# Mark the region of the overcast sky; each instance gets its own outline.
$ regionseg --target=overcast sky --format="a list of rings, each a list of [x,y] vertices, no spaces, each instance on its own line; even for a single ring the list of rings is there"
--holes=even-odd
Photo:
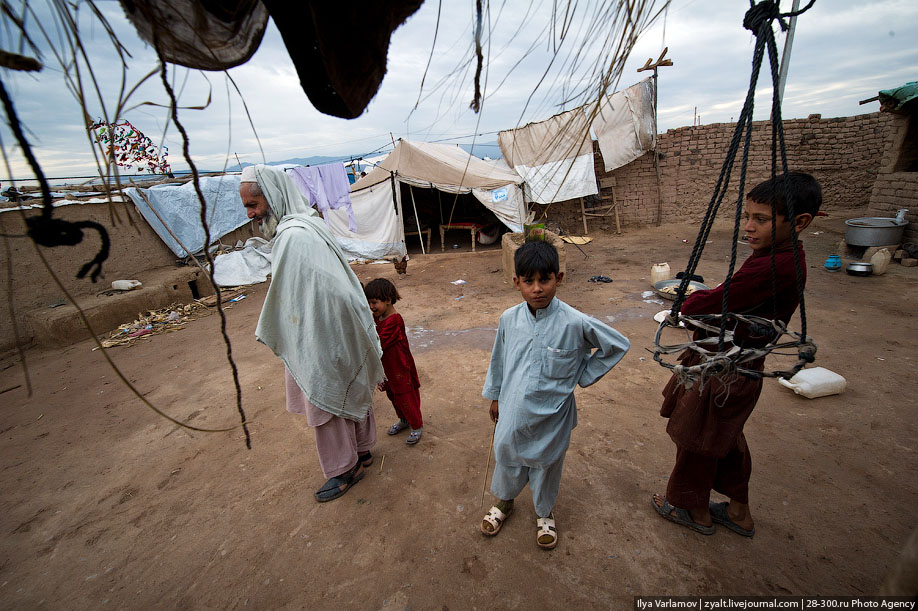
[[[474,1],[429,0],[392,36],[387,73],[379,92],[361,117],[351,121],[325,116],[313,109],[303,91],[276,28],[271,24],[258,51],[249,62],[229,71],[242,93],[268,161],[317,155],[340,156],[392,149],[391,138],[453,142],[494,142],[497,131],[540,120],[584,102],[596,85],[587,66],[608,49],[592,13],[611,2],[580,2],[553,68],[538,86],[559,37],[547,27],[552,22],[551,1],[509,0],[490,3],[490,36],[486,41],[486,97],[480,115],[469,110],[474,72],[472,41]],[[814,7],[798,19],[785,94],[784,118],[800,118],[816,112],[827,118],[877,111],[878,102],[859,106],[858,101],[918,78],[918,4],[912,0],[817,0]],[[646,76],[635,70],[667,47],[674,66],[659,69],[659,131],[693,124],[696,110],[702,124],[730,121],[738,116],[749,83],[754,37],[741,26],[748,0],[674,0],[653,25],[644,31],[621,74],[622,89]],[[44,70],[35,76],[3,70],[2,77],[47,177],[87,176],[95,170],[81,110],[46,44],[33,32],[43,51]],[[200,169],[214,170],[235,164],[235,154],[244,162],[261,162],[263,158],[238,96],[223,73],[204,73],[169,67],[183,107],[210,105],[204,110],[181,109],[180,118],[190,135],[192,157]],[[81,32],[110,114],[121,86],[121,66],[97,21],[90,19],[85,3],[80,9]],[[97,2],[129,53],[128,87],[156,66],[155,56],[126,21],[118,2]],[[145,104],[123,115],[155,142],[167,146],[173,170],[188,169],[181,155],[181,139],[172,124],[163,136],[167,112],[162,108]],[[0,135],[15,178],[31,176],[5,122]],[[167,103],[158,75],[135,92],[128,106],[144,102]],[[771,88],[766,67],[760,80],[756,119],[767,118]],[[0,48],[18,52],[19,40],[5,21],[0,31]],[[433,45],[438,9],[442,11],[438,36],[422,91],[420,82]],[[99,101],[86,101],[90,117],[102,117]],[[41,0],[28,3],[41,15],[51,11]],[[573,49],[580,49],[581,65],[571,68]],[[784,48],[784,34],[778,34],[779,55]],[[782,10],[790,10],[791,0],[782,1]],[[4,166],[0,180],[8,185]]]

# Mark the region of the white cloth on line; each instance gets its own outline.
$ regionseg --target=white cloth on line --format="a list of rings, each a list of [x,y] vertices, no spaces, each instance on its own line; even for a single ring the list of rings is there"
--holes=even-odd
[[[606,96],[598,106],[594,103],[586,107],[586,114],[595,113],[592,123],[592,129],[597,138],[603,159],[605,172],[609,172],[630,163],[655,147],[654,113],[653,100],[653,80],[649,78],[640,82],[610,96]]]
[[[521,128],[502,131],[498,134],[498,142],[505,159],[523,178],[531,200],[543,204],[572,199],[598,193],[592,161],[592,144],[586,115],[582,107],[553,116],[545,121],[529,124]]]

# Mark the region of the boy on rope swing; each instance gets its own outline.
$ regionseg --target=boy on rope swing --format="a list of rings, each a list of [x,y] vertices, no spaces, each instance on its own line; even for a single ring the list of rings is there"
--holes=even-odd
[[[505,311],[501,316],[482,396],[491,400],[489,415],[496,424],[493,443],[495,464],[490,491],[500,500],[483,518],[480,529],[487,536],[496,536],[512,511],[515,497],[529,484],[537,517],[537,545],[543,549],[553,549],[559,540],[552,510],[559,492],[563,463],[577,419],[574,391],[577,385],[584,387],[594,384],[621,360],[630,347],[629,341],[617,331],[554,297],[563,277],[556,248],[547,241],[528,241],[515,252],[513,282],[525,301]]]
[[[660,414],[669,420],[666,430],[677,447],[675,464],[668,481],[665,496],[653,494],[652,507],[664,518],[706,535],[714,534],[714,522],[743,536],[752,537],[755,531],[748,503],[748,485],[751,473],[751,458],[743,431],[744,424],[754,409],[762,388],[762,379],[739,375],[730,380],[709,379],[702,389],[697,381],[689,390],[673,376],[663,390],[664,399]],[[804,172],[789,172],[758,185],[748,193],[743,217],[745,234],[752,253],[733,276],[729,288],[726,312],[779,320],[786,325],[797,308],[802,285],[798,288],[793,249],[792,222],[798,236],[809,225],[822,204],[822,190],[818,181]],[[685,315],[721,314],[724,291],[722,284],[714,289],[696,292],[687,298],[680,311]],[[740,322],[734,335],[735,343],[744,348],[762,348],[773,339],[771,329],[764,333]],[[703,359],[697,352],[686,350],[679,356],[682,366],[696,366]],[[797,249],[803,284],[807,276],[803,245],[798,240]],[[730,503],[710,501],[711,489],[728,497]],[[764,356],[745,366],[750,369],[763,370]],[[794,218],[788,218],[787,196],[791,198]],[[695,333],[695,341],[711,334],[699,329]],[[775,209],[774,240],[772,234],[772,201]],[[774,273],[771,264],[772,241],[774,245]]]

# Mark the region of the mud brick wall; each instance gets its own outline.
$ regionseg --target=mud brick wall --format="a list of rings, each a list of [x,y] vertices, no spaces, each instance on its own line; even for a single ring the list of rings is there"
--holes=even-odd
[[[918,242],[918,105],[913,103],[909,114],[889,114],[890,120],[886,130],[885,151],[872,192],[866,216],[879,217],[894,217],[899,209],[909,209],[906,217],[909,222],[903,237],[903,242]]]
[[[824,191],[824,211],[847,210],[853,215],[866,211],[891,135],[892,115],[877,112],[849,117],[823,119],[820,115],[784,121],[786,148],[789,168],[811,173],[822,183]],[[670,130],[658,136],[663,202],[662,221],[700,221],[711,199],[735,126],[732,122],[684,127]],[[636,226],[656,223],[658,219],[657,181],[651,152],[627,165],[606,174],[598,147],[594,142],[594,153],[597,181],[601,185],[613,176],[616,201],[620,204],[621,221],[624,226]],[[770,176],[771,136],[770,122],[754,122],[745,192]],[[717,218],[736,208],[740,165],[738,155],[729,190]],[[567,217],[574,216],[579,220],[579,201],[562,204],[554,214],[567,219],[568,226],[582,228],[582,223],[576,224]],[[611,204],[613,187],[600,188],[600,207]],[[589,219],[591,228],[606,219]],[[897,176],[894,184],[899,185],[904,180]],[[912,179],[906,182],[914,188],[916,182]],[[897,194],[904,190],[897,186],[893,190]],[[614,223],[614,216],[602,224]]]
[[[161,268],[175,268],[177,257],[155,233],[132,204],[115,203],[110,210],[108,204],[67,205],[55,208],[54,217],[69,221],[93,220],[107,229],[111,242],[109,257],[102,265],[103,276],[94,284],[89,277],[78,279],[74,276],[82,265],[94,257],[100,247],[99,233],[84,229],[84,240],[77,245],[52,248],[35,247],[30,240],[23,238],[8,238],[7,250],[0,254],[3,270],[0,274],[0,299],[7,314],[9,301],[14,309],[19,337],[26,344],[32,340],[34,333],[26,317],[30,311],[47,309],[49,305],[64,299],[64,295],[36,253],[36,248],[40,248],[43,255],[66,289],[78,302],[111,287],[111,281],[119,279],[145,279],[150,270]],[[19,211],[0,212],[0,233],[25,236],[26,227]],[[13,323],[9,315],[1,315],[0,320],[0,355],[15,346]],[[221,239],[222,244],[231,245],[254,235],[251,222]],[[8,271],[6,261],[8,254],[12,263]],[[203,282],[200,290],[212,291]],[[10,296],[8,285],[13,288]]]

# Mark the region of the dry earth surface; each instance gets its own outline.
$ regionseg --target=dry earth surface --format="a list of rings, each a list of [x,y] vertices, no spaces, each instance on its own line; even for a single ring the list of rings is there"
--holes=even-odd
[[[4,608],[457,609],[631,608],[634,595],[672,594],[856,595],[876,593],[918,520],[916,361],[918,272],[893,264],[885,276],[861,278],[820,269],[843,235],[841,219],[818,219],[804,236],[809,258],[808,326],[819,347],[816,363],[846,376],[849,386],[843,395],[807,400],[769,380],[745,431],[755,460],[750,495],[758,534],[749,540],[721,528],[709,538],[662,520],[650,507],[651,493],[664,490],[675,452],[657,412],[668,373],[651,359],[655,313],[664,307],[645,298],[651,263],[668,260],[674,272],[685,265],[697,228],[687,225],[628,230],[624,235],[596,232],[585,257],[568,245],[568,271],[558,297],[626,334],[633,348],[613,371],[593,387],[577,391],[580,418],[567,459],[556,513],[561,543],[550,553],[537,548],[531,498],[526,490],[499,537],[485,538],[477,529],[491,498],[479,506],[491,428],[481,391],[499,314],[520,299],[502,277],[499,249],[414,256],[402,278],[387,264],[354,267],[363,282],[378,275],[396,279],[422,384],[424,438],[415,448],[384,432],[395,416],[383,394],[375,402],[379,440],[369,474],[340,500],[318,505],[312,492],[323,483],[309,427],[284,410],[281,362],[253,338],[266,284],[254,287],[225,313],[254,443],[247,451],[239,429],[223,433],[188,432],[155,415],[131,395],[89,340],[58,350],[26,353],[34,392],[29,398],[23,385],[1,394],[0,606]],[[185,329],[107,351],[141,394],[174,417],[200,427],[224,428],[237,422],[233,384],[216,315],[190,322]],[[724,278],[732,237],[725,225],[712,232],[699,271],[712,286]],[[0,366],[0,391],[24,382],[18,360],[10,355]],[[598,273],[614,278],[610,285],[587,282]],[[451,280],[466,279],[462,300]]]

